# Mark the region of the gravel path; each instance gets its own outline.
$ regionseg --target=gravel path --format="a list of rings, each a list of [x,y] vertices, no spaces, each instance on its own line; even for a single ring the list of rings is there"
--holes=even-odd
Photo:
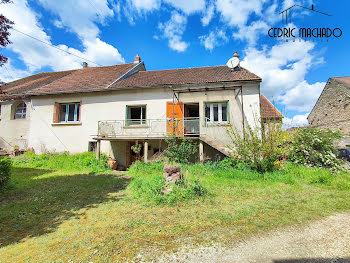
[[[273,231],[236,243],[233,247],[227,248],[219,246],[203,247],[195,248],[183,247],[175,253],[163,256],[153,262],[211,262],[232,262],[249,263],[254,262],[265,263],[289,263],[338,262],[336,263],[350,262],[350,214],[338,214],[318,221],[314,221],[304,226],[298,225]],[[139,259],[144,257],[140,256]]]

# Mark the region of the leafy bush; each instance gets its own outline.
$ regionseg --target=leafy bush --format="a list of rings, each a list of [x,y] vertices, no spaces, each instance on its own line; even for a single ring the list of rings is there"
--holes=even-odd
[[[241,132],[231,127],[228,131],[228,135],[230,136],[232,144],[229,146],[233,152],[232,157],[235,161],[235,163],[240,165],[245,164],[249,166],[252,169],[262,173],[281,169],[282,168],[280,160],[284,159],[286,157],[290,143],[291,138],[288,132],[282,130],[282,125],[279,123],[272,123],[265,124],[262,128],[258,125],[254,128],[248,126],[245,130]]]
[[[290,156],[289,158],[292,162],[305,165],[312,167],[327,168],[331,169],[333,171],[340,170],[342,166],[343,162],[337,158],[337,149],[335,146],[335,140],[341,138],[341,134],[337,132],[333,132],[330,130],[321,130],[316,128],[306,127],[297,130],[293,136],[292,144],[290,150]]]
[[[107,170],[111,170],[107,163],[108,158],[105,154],[101,154],[100,160],[96,159],[95,154],[91,152],[87,152],[79,154],[70,155],[70,154],[66,152],[62,154],[52,153],[37,155],[32,152],[27,152],[23,155],[19,156],[13,158],[14,165],[33,168],[57,169],[60,170],[80,170],[84,171],[86,170],[94,172]]]
[[[0,159],[0,189],[3,187],[10,178],[10,174],[12,163],[11,159],[7,157],[3,157],[1,158]]]
[[[197,153],[198,149],[198,145],[191,140],[186,138],[180,139],[176,138],[176,136],[172,136],[165,139],[168,145],[166,152],[165,152],[170,161],[178,163],[189,163],[190,159],[191,158],[193,154]]]
[[[128,188],[130,191],[133,197],[157,204],[173,204],[180,201],[195,199],[206,195],[207,191],[202,185],[197,177],[185,175],[183,179],[173,186],[172,192],[164,194],[162,190],[166,183],[164,177],[162,176],[163,170],[163,165],[159,163],[149,163],[135,162],[129,169],[129,175],[134,177]]]

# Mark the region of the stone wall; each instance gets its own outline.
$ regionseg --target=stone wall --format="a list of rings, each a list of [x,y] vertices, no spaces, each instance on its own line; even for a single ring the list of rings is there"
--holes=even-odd
[[[309,124],[312,127],[318,127],[322,129],[330,129],[334,131],[339,131],[346,135],[350,135],[350,88],[342,84],[331,78],[326,85],[323,91],[314,108],[310,114],[308,118]]]

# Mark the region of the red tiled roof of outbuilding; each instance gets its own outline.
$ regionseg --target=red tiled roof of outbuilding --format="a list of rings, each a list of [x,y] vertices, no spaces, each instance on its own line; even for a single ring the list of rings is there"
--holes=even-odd
[[[261,94],[260,97],[261,113],[261,117],[264,119],[274,119],[283,118],[283,116],[277,109],[265,96]]]

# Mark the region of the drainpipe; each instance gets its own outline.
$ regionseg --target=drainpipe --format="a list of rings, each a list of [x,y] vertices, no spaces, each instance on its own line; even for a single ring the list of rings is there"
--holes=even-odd
[[[242,120],[243,134],[245,140],[245,126],[244,115],[244,111],[243,96],[243,87],[241,87],[241,106],[242,110],[241,108],[242,114]]]

